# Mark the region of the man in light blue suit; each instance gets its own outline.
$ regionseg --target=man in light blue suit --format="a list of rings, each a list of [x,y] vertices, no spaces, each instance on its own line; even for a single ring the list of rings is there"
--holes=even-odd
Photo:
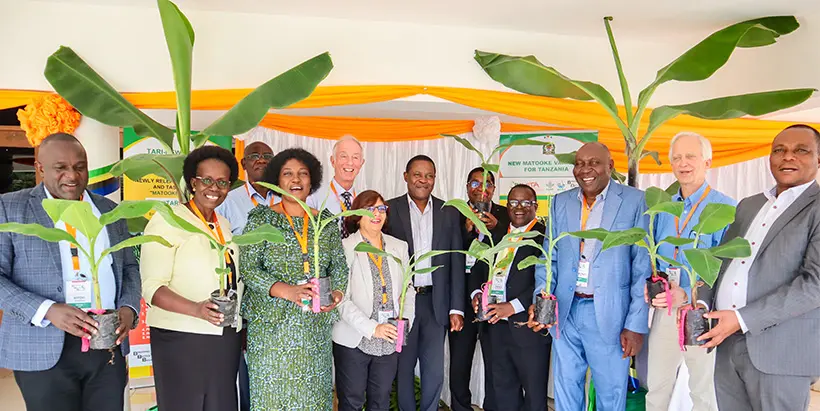
[[[643,298],[644,282],[651,272],[648,254],[638,246],[622,246],[601,252],[601,242],[596,240],[582,241],[573,237],[567,237],[558,242],[552,261],[554,274],[549,289],[558,299],[558,324],[552,328],[554,357],[555,402],[557,411],[574,411],[584,409],[585,397],[584,390],[586,369],[591,368],[596,390],[596,405],[598,411],[620,411],[625,410],[629,357],[637,355],[643,344],[644,334],[648,333],[648,307]],[[620,184],[610,178],[614,163],[607,147],[600,143],[587,143],[577,151],[573,173],[580,187],[559,194],[555,197],[550,212],[553,216],[553,234],[598,228],[615,231],[648,226],[644,192]],[[536,269],[535,294],[546,288],[546,271],[542,265]],[[534,331],[541,331],[546,325],[533,323],[532,306],[530,310],[530,324]]]

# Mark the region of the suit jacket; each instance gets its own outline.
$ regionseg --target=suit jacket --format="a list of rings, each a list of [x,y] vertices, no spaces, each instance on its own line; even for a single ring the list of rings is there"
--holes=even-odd
[[[492,203],[491,213],[498,221],[496,229],[503,229],[506,235],[506,230],[509,225],[509,217],[507,208],[498,204]],[[465,226],[467,218],[462,214],[459,213],[459,222],[462,233],[462,238],[464,245],[462,250],[468,250],[473,240],[478,238],[478,234],[475,230],[471,231],[467,231]]]
[[[647,251],[635,245],[617,247],[603,252],[599,251],[591,266],[594,277],[594,304],[597,324],[603,339],[611,344],[619,343],[621,331],[626,329],[643,334],[648,333],[648,307],[643,296],[645,280],[652,274]],[[635,227],[648,228],[648,217],[644,215],[646,209],[644,192],[611,180],[603,211],[601,228],[612,231],[620,231]],[[574,296],[580,258],[580,239],[573,237],[566,237],[558,242],[553,254],[553,276],[550,288],[558,300],[559,312],[559,325],[567,319]],[[553,239],[561,233],[580,230],[581,203],[578,199],[579,187],[557,194],[553,202],[551,212],[553,216]],[[536,293],[544,288],[546,273],[542,265],[536,269]],[[554,326],[550,332],[556,332]]]
[[[35,237],[9,233],[0,233],[0,307],[6,314],[0,330],[0,367],[20,371],[39,371],[52,368],[59,360],[64,342],[65,332],[52,325],[43,328],[32,325],[31,321],[40,305],[47,299],[61,303],[65,302],[63,276],[58,243],[47,242]],[[0,222],[36,223],[53,229],[54,224],[41,205],[46,196],[44,187],[41,183],[34,188],[0,195]],[[128,306],[140,310],[140,283],[139,268],[133,250],[129,247],[113,253],[113,269],[116,286],[115,307]],[[107,226],[111,246],[130,237],[125,220],[120,220]],[[91,193],[92,200],[101,213],[110,212],[116,205],[113,201]],[[129,352],[128,339],[120,346],[124,356]]]
[[[800,376],[820,376],[820,200],[820,187],[815,183],[807,188],[795,201],[774,223],[761,244],[757,256],[749,269],[746,306],[738,310],[748,329],[746,336],[748,351],[752,364],[763,373]],[[746,235],[751,224],[760,210],[767,202],[765,195],[757,194],[743,200],[738,204],[735,221],[724,236],[723,242]],[[723,275],[729,265],[729,260],[724,260],[714,290],[706,286],[699,287],[699,299],[709,302],[713,309]]]
[[[500,320],[499,325],[506,323],[509,327],[516,345],[523,347],[548,343],[549,339],[537,333],[532,332],[529,328],[515,326],[515,323],[525,322],[529,319],[527,309],[531,303],[535,287],[535,265],[520,271],[517,266],[521,261],[530,256],[542,256],[541,251],[534,247],[528,246],[516,248],[514,258],[510,268],[505,289],[507,302],[518,298],[525,310],[510,317],[506,322]],[[476,265],[472,272],[471,281],[471,291],[479,290],[482,284],[488,280],[489,267],[484,263]],[[546,227],[540,223],[536,223],[531,230],[543,234],[532,240],[536,242],[542,242]],[[493,234],[493,241],[497,244],[501,241],[502,237],[507,234],[507,230],[496,229]]]
[[[335,323],[332,332],[332,341],[349,348],[356,348],[363,338],[372,338],[374,332],[378,322],[370,318],[373,313],[374,283],[369,260],[367,253],[353,251],[356,245],[363,241],[361,233],[357,231],[342,241],[347,262],[350,272],[347,289],[343,300],[338,307],[341,317],[341,321]],[[403,317],[409,320],[411,327],[414,317],[415,289],[408,284],[404,284],[403,275],[403,268],[391,258],[385,258],[389,269],[392,288],[391,293],[396,316],[398,312],[401,293],[403,288],[407,287]],[[389,235],[385,234],[383,239],[385,251],[397,257],[405,263],[409,262],[407,243]]]
[[[431,266],[443,266],[432,273],[433,285],[433,306],[436,320],[441,326],[449,327],[449,310],[455,310],[464,312],[466,300],[465,293],[465,259],[463,254],[457,253],[450,253],[432,257]],[[432,250],[461,250],[463,246],[459,224],[459,212],[453,207],[443,208],[444,201],[432,196],[433,218]],[[410,212],[407,193],[388,201],[389,210],[387,223],[384,228],[385,232],[407,243],[410,256],[415,253],[412,232]]]

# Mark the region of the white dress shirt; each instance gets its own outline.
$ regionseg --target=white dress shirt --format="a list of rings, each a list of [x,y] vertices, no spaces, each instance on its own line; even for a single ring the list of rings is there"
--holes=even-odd
[[[504,293],[501,300],[504,302],[509,302],[513,307],[515,311],[515,314],[517,314],[524,311],[525,309],[522,303],[516,298],[511,301],[507,301],[506,288],[506,284],[508,280],[509,276],[509,272],[513,264],[512,265],[512,261],[506,268],[504,272],[504,281],[503,279]],[[511,224],[510,223],[509,230],[510,233],[521,233],[533,222],[531,221],[524,225],[520,227],[516,227]],[[478,294],[482,292],[481,290],[475,290],[470,295],[471,301]],[[518,248],[515,248],[513,253],[517,253]],[[503,257],[499,256],[499,260]]]
[[[768,200],[759,211],[749,228],[745,236],[751,246],[751,255],[746,258],[733,259],[721,279],[716,300],[716,309],[721,310],[734,310],[744,334],[748,329],[738,310],[746,305],[749,279],[748,277],[749,271],[757,256],[760,246],[773,224],[796,200],[810,186],[816,182],[811,182],[785,190],[780,195],[776,195],[776,187],[763,193]]]
[[[92,297],[92,308],[115,309],[116,285],[113,270],[113,258],[110,253],[103,259],[98,268],[99,283],[102,307],[94,307],[95,303]],[[78,279],[73,267],[70,245],[67,241],[59,241],[59,247],[63,282],[72,281]],[[40,306],[32,318],[32,324],[41,327],[46,327],[52,323],[44,318],[48,310],[56,301],[46,300]],[[93,283],[90,268],[91,264],[82,252],[78,252],[81,273],[90,281],[91,295],[94,295]],[[111,246],[107,230],[105,228],[100,232],[95,245],[95,253],[98,257],[103,251]],[[90,195],[86,191],[82,200],[90,204],[95,217],[99,218],[101,214],[99,210],[93,202]],[[77,242],[86,250],[90,249],[89,242],[78,229],[76,235]],[[54,227],[63,230],[67,230],[64,222],[58,221]],[[53,199],[49,191],[45,188],[46,198]],[[68,292],[68,287],[64,287],[64,292]]]
[[[432,250],[433,220],[433,213],[432,196],[428,197],[428,202],[423,211],[423,213],[408,194],[407,198],[409,205],[414,251],[415,255],[419,256]],[[414,287],[433,286],[432,273],[414,275]],[[426,260],[418,263],[415,268],[420,269],[431,267],[431,259]]]
[[[250,182],[246,182],[244,186],[235,189],[229,192],[225,200],[217,207],[215,211],[224,217],[230,222],[232,235],[239,235],[243,233],[249,212],[255,207],[251,198],[255,199],[258,204],[272,205],[280,202],[282,199],[275,195],[273,191],[269,190],[266,197],[262,197],[253,186]]]

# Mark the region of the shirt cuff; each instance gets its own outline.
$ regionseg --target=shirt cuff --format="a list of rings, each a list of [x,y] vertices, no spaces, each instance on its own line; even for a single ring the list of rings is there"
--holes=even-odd
[[[741,315],[738,310],[734,310],[734,311],[736,315],[742,331],[744,334],[748,332],[748,329]]]
[[[134,330],[137,326],[139,323],[139,315],[137,309],[130,305],[126,304],[125,304],[121,307],[126,307],[131,309],[134,313],[134,323],[130,325],[130,330]]]
[[[471,300],[474,299],[477,294],[481,294],[483,292],[479,289],[476,290],[475,290],[470,294],[470,298]]]
[[[45,319],[45,315],[52,305],[57,302],[50,300],[45,300],[39,307],[31,321],[32,325],[44,328],[51,324],[51,322]]]
[[[450,310],[449,313],[450,315],[457,314],[455,315],[459,315],[463,318],[465,313],[459,310]]]
[[[520,301],[516,298],[510,302],[514,308],[515,310],[515,315],[524,311],[524,308]]]

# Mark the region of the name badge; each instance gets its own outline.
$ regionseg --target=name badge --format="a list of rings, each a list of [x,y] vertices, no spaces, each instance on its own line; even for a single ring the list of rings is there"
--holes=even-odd
[[[88,280],[73,280],[65,282],[65,289],[66,303],[80,309],[86,310],[92,308],[92,283]]]
[[[383,324],[387,323],[389,319],[393,317],[393,311],[381,310],[379,311],[378,312],[378,322],[379,324]]]
[[[671,283],[675,283],[676,285],[680,285],[680,281],[681,269],[679,268],[673,267],[669,267],[666,271],[666,273],[668,277],[668,281]]]
[[[470,273],[471,272],[471,268],[475,265],[476,260],[477,259],[469,255],[466,256],[466,260],[465,269],[466,273]]]
[[[589,283],[590,266],[590,262],[585,260],[580,260],[578,267],[578,275],[576,283],[577,288],[583,287],[587,287]]]

